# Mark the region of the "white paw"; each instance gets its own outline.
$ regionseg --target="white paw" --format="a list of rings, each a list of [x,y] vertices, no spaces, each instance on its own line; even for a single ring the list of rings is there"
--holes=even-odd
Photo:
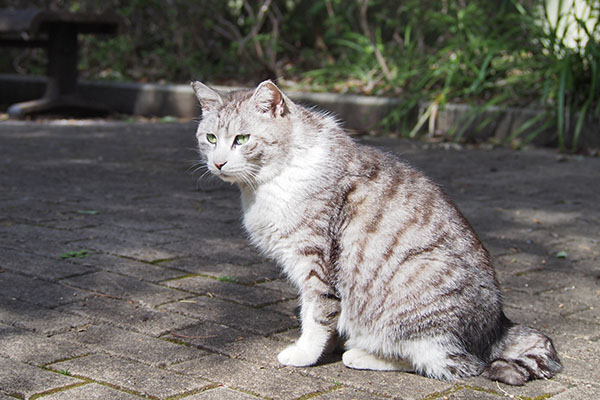
[[[292,366],[301,367],[313,365],[318,361],[320,354],[317,354],[313,351],[308,351],[295,344],[288,347],[279,353],[278,357],[278,361],[282,364],[288,366]]]
[[[412,365],[402,361],[389,360],[383,359],[357,348],[352,348],[343,353],[342,360],[345,366],[349,368],[365,370],[390,371],[412,371]]]

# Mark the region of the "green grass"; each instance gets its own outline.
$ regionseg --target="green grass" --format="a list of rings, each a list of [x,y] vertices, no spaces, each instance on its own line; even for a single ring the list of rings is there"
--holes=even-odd
[[[236,279],[230,276],[221,276],[216,278],[218,281],[225,282],[235,283],[239,283]]]
[[[87,257],[92,254],[87,250],[83,249],[75,251],[70,251],[60,254],[59,258],[63,259],[76,258],[82,259]]]

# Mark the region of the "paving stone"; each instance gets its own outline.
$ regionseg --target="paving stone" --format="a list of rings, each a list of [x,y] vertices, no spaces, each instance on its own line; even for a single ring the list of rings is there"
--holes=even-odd
[[[76,205],[72,206],[68,209],[62,210],[59,211],[59,215],[57,219],[53,219],[43,222],[43,227],[62,230],[75,231],[95,227],[101,224],[102,222],[97,215],[89,214],[89,212],[99,211],[97,210],[92,210],[91,207],[85,207],[85,204],[77,203]],[[83,209],[76,209],[80,207]]]
[[[277,354],[293,342],[286,342],[260,336],[249,336],[244,338],[225,343],[215,350],[234,359],[239,359],[251,362],[264,367],[281,368],[281,364],[277,361]]]
[[[538,294],[552,290],[557,291],[564,290],[565,287],[570,287],[575,280],[571,274],[549,271],[540,271],[538,272],[531,272],[520,275],[509,275],[501,281],[501,284],[504,289],[513,289],[525,292],[529,294]]]
[[[285,278],[279,278],[281,279],[276,279],[263,282],[256,285],[258,287],[262,287],[273,290],[277,290],[286,294],[290,296],[298,296],[298,290],[291,285]]]
[[[589,308],[583,311],[577,312],[572,315],[572,319],[579,319],[583,320],[588,321],[597,325],[600,325],[600,307],[596,306],[590,306]]]
[[[239,265],[250,265],[264,262],[264,259],[260,256],[256,250],[249,245],[246,239],[239,237],[229,237],[225,240],[221,239],[207,238],[196,240],[187,240],[170,243],[162,247],[171,251],[183,258],[174,261],[173,266],[179,266],[179,260],[192,259],[203,260],[204,263],[212,262]],[[231,207],[239,213],[240,206],[236,205]],[[213,229],[208,232],[215,233]],[[180,265],[184,267],[185,262]],[[193,261],[188,265],[193,265]]]
[[[229,279],[242,284],[253,284],[270,280],[281,278],[281,274],[279,268],[272,263],[264,262],[249,264],[245,261],[239,264],[235,264],[219,262],[214,262],[201,258],[189,258],[179,259],[166,262],[165,265],[194,274],[204,275],[216,278]]]
[[[373,394],[351,388],[343,387],[340,386],[339,388],[335,388],[329,392],[315,396],[314,398],[318,400],[370,400],[372,399],[375,400],[388,398],[379,396]]]
[[[47,335],[63,332],[75,327],[85,325],[90,319],[67,312],[60,312],[26,302],[14,298],[4,297],[0,292],[0,322],[8,325],[12,325],[26,329],[31,331],[43,333]]]
[[[41,278],[47,280],[56,280],[81,274],[88,273],[93,270],[90,266],[74,264],[57,256],[52,258],[47,257],[15,250],[6,249],[2,251],[2,258],[0,261],[0,267],[13,272]]]
[[[175,371],[188,375],[195,376],[221,383],[228,386],[258,395],[274,399],[286,399],[297,398],[315,393],[327,391],[333,388],[336,384],[321,379],[308,377],[281,369],[269,369],[240,360],[236,360],[220,355],[211,355],[200,359],[193,360],[169,367]]]
[[[287,331],[275,334],[270,337],[277,340],[284,343],[291,344],[295,342],[301,335],[301,330],[302,329],[299,328],[295,329],[291,329]]]
[[[47,202],[41,202],[32,199],[27,196],[21,196],[5,201],[2,207],[2,212],[7,220],[11,221],[11,225],[20,224],[32,226],[36,226],[45,225],[48,221],[53,221],[60,217],[59,213],[51,203]],[[20,241],[15,242],[5,242],[7,246],[18,248],[25,248]]]
[[[97,292],[118,298],[136,301],[146,305],[153,306],[180,299],[191,296],[178,290],[174,290],[137,279],[108,272],[101,271],[72,278],[61,281],[62,283],[93,292]]]
[[[67,370],[71,375],[84,377],[99,382],[106,383],[141,394],[163,398],[182,395],[188,392],[200,389],[210,384],[205,379],[187,377],[162,369],[152,367],[139,363],[122,359],[117,357],[100,354],[88,356],[60,362],[49,366],[53,371]]]
[[[189,396],[184,398],[186,400],[255,400],[260,397],[258,397],[242,392],[224,387],[219,387],[207,390],[200,393]]]
[[[24,276],[6,271],[0,273],[0,294],[5,297],[14,298],[35,304],[50,308],[69,303],[74,302],[86,297],[86,293],[76,288],[71,288],[64,285]]]
[[[113,272],[118,274],[125,275],[142,280],[155,283],[165,280],[183,276],[185,272],[164,267],[147,263],[121,257],[104,254],[94,253],[83,259],[74,259],[73,262],[77,263],[90,268]]]
[[[94,297],[85,301],[68,305],[58,310],[83,316],[87,320],[100,321],[148,335],[156,337],[163,335],[171,331],[196,324],[197,320],[177,314],[154,310],[138,303],[104,297]]]
[[[592,339],[600,336],[600,332],[598,325],[573,318],[573,316],[565,316],[553,311],[546,312],[530,308],[516,309],[512,307],[505,307],[505,312],[509,319],[518,323],[523,324],[538,329],[542,331],[554,339],[563,336],[569,339],[573,337],[578,336],[584,337]]]
[[[210,322],[202,322],[187,328],[177,330],[173,329],[164,337],[171,339],[204,349],[207,349],[214,352],[221,352],[226,345],[232,342],[241,341],[253,335],[224,325]]]
[[[117,219],[117,223],[103,224],[89,228],[79,230],[79,232],[82,236],[91,240],[97,240],[110,239],[110,241],[118,241],[128,245],[137,245],[159,247],[172,241],[184,239],[183,237],[175,237],[172,232],[160,232],[152,231],[148,232],[130,227],[122,227],[118,224]],[[135,221],[139,224],[143,223],[144,219],[142,215],[134,214],[136,216]],[[130,212],[129,208],[127,211]]]
[[[162,195],[154,193],[152,197],[148,197],[142,198],[138,196],[133,199],[139,206],[138,208],[124,207],[112,207],[109,212],[102,213],[102,223],[121,230],[146,233],[156,233],[169,236],[171,242],[173,238],[185,238],[184,234],[177,231],[180,229],[188,226],[189,218],[182,214],[187,210],[192,210],[195,203],[191,200],[183,204],[175,204],[173,200],[175,197],[176,192],[172,190],[166,195]],[[164,204],[168,203],[172,207],[165,209]],[[130,193],[130,195],[135,195],[135,193]]]
[[[43,400],[78,400],[82,399],[89,400],[103,400],[107,399],[114,400],[139,400],[140,397],[124,392],[112,388],[107,386],[94,383],[79,386],[42,397]]]
[[[96,351],[100,350],[123,358],[127,358],[154,366],[163,367],[167,365],[203,356],[206,352],[190,347],[176,344],[171,342],[118,328],[105,325],[87,327],[87,329],[60,335],[59,338],[71,343],[76,343]]]
[[[82,248],[90,249],[97,252],[121,256],[144,261],[151,262],[158,260],[170,259],[179,256],[176,252],[167,249],[163,246],[159,249],[158,247],[145,244],[132,244],[111,238],[95,238],[95,239],[79,241],[77,245]]]
[[[165,285],[199,295],[204,295],[213,296],[256,307],[270,304],[290,299],[290,297],[281,292],[273,290],[247,286],[200,276],[193,276],[180,279],[177,279],[164,282]]]
[[[81,380],[46,370],[6,358],[0,356],[0,393],[19,396],[29,398],[34,395],[69,386],[82,382]]]
[[[300,310],[299,299],[294,299],[292,300],[284,301],[261,308],[264,310],[268,310],[286,315],[287,316],[294,319],[299,320],[300,316]]]
[[[70,231],[48,228],[39,225],[39,221],[32,224],[14,224],[8,228],[9,235],[2,241],[2,246],[29,253],[44,256],[51,258],[59,257],[63,253],[71,248],[66,244],[79,238],[78,234]],[[42,210],[49,206],[41,204],[40,207]],[[20,210],[26,215],[28,210]]]
[[[214,179],[200,181],[201,190],[195,190],[195,178],[185,173],[194,143],[194,124],[128,124],[100,121],[64,124],[4,121],[0,126],[0,306],[1,354],[10,356],[11,367],[25,365],[24,376],[69,378],[30,365],[81,355],[77,340],[65,346],[64,337],[87,330],[100,340],[101,330],[93,331],[101,321],[109,325],[95,351],[122,355],[127,360],[102,354],[92,355],[115,361],[102,364],[102,373],[124,369],[136,374],[140,365],[155,372],[160,357],[170,361],[187,359],[169,346],[139,353],[155,340],[189,344],[186,348],[204,356],[171,366],[211,365],[227,355],[229,362],[209,372],[223,384],[234,369],[232,382],[252,381],[254,368],[259,368],[258,380],[239,386],[263,385],[285,398],[287,388],[272,386],[285,373],[292,377],[301,374],[310,381],[289,382],[296,394],[314,390],[312,378],[325,383],[326,390],[314,393],[319,398],[360,398],[361,393],[395,398],[488,399],[508,397],[596,399],[598,395],[599,319],[600,273],[598,231],[600,224],[596,178],[600,158],[562,156],[559,163],[554,152],[539,148],[517,152],[507,149],[446,149],[440,145],[379,138],[367,140],[401,155],[431,175],[448,191],[484,240],[495,259],[510,318],[548,333],[554,340],[566,370],[550,381],[533,381],[519,389],[478,378],[450,384],[407,374],[346,370],[337,353],[321,365],[306,369],[281,368],[276,359],[277,352],[300,336],[297,328],[286,329],[297,313],[297,292],[281,277],[273,262],[264,259],[248,242],[241,227],[239,189]],[[72,398],[118,397],[109,387],[76,380],[83,387],[61,386],[54,396],[74,394]],[[166,285],[189,284],[188,298],[214,295],[205,308],[163,298]],[[214,395],[239,396],[238,386],[216,388],[212,385],[180,393],[183,399]],[[63,252],[82,249],[92,252],[88,258],[56,261]],[[80,291],[56,283],[59,279],[73,278],[86,289]],[[3,386],[7,368],[0,368],[0,392],[7,393]],[[137,393],[144,391],[134,379],[126,386]],[[185,273],[222,279],[206,281]],[[97,215],[81,214],[77,210],[98,210]],[[569,253],[563,260],[555,256],[560,249]],[[208,356],[194,346],[217,354]],[[121,343],[118,328],[126,329]],[[225,282],[229,278],[247,286]],[[188,390],[183,382],[177,390]]]
[[[575,387],[570,388],[561,393],[557,395],[552,397],[553,400],[583,400],[600,399],[600,385],[596,383],[597,384],[585,384],[579,385]]]
[[[31,332],[20,328],[0,325],[0,355],[17,361],[40,366],[59,360],[83,355],[89,352],[87,348],[76,343],[64,340],[56,336],[50,337],[44,334]]]
[[[546,300],[553,299],[565,305],[571,303],[576,303],[585,304],[586,306],[583,310],[589,310],[599,304],[594,300],[600,297],[600,281],[597,277],[583,276],[574,280],[564,281],[560,288],[557,290],[544,292],[540,296]],[[573,310],[577,312],[581,310]]]
[[[258,310],[254,308],[213,298],[203,296],[183,300],[162,306],[159,310],[167,310],[171,312],[175,312],[198,319],[211,321],[236,328],[240,330],[263,335],[267,335],[289,329],[298,326],[298,321],[279,313],[268,310]]]
[[[582,360],[563,355],[561,359],[564,369],[557,377],[557,379],[571,381],[579,383],[592,384],[600,382],[600,372],[598,368],[598,363],[592,363],[588,360]],[[593,356],[597,357],[598,355],[596,351]]]
[[[464,384],[469,388],[472,388],[490,393],[513,398],[546,398],[562,392],[566,389],[566,385],[557,379],[544,379],[529,381],[525,386],[513,386],[488,380],[482,377],[475,377],[457,381],[457,385]]]
[[[309,376],[318,377],[325,380],[371,393],[381,396],[397,397],[408,400],[413,399],[421,399],[432,393],[438,393],[446,391],[454,386],[450,383],[423,377],[410,373],[356,370],[345,367],[341,361],[341,357],[338,353],[325,360],[319,365],[307,368],[299,368],[285,367],[285,369],[296,369],[298,372]]]
[[[441,400],[500,400],[507,397],[500,394],[495,393],[491,393],[473,388],[467,388],[460,390],[453,390],[449,393],[444,392],[438,396],[432,397]]]

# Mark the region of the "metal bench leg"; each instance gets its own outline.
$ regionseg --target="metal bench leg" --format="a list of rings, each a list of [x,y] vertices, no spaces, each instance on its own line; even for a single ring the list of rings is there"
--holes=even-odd
[[[79,96],[77,89],[77,79],[78,75],[77,64],[78,58],[77,29],[74,25],[66,24],[54,24],[49,28],[48,59],[48,67],[47,71],[48,81],[45,94],[41,99],[14,104],[8,110],[9,117],[22,118],[28,115],[56,113],[77,116],[104,115],[109,111],[106,107],[98,103],[86,100]]]

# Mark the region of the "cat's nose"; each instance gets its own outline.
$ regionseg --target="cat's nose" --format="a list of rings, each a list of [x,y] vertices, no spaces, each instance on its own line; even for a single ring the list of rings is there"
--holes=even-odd
[[[219,170],[221,170],[223,166],[228,162],[226,161],[222,163],[220,163],[220,164],[216,162],[214,163],[215,167]]]

